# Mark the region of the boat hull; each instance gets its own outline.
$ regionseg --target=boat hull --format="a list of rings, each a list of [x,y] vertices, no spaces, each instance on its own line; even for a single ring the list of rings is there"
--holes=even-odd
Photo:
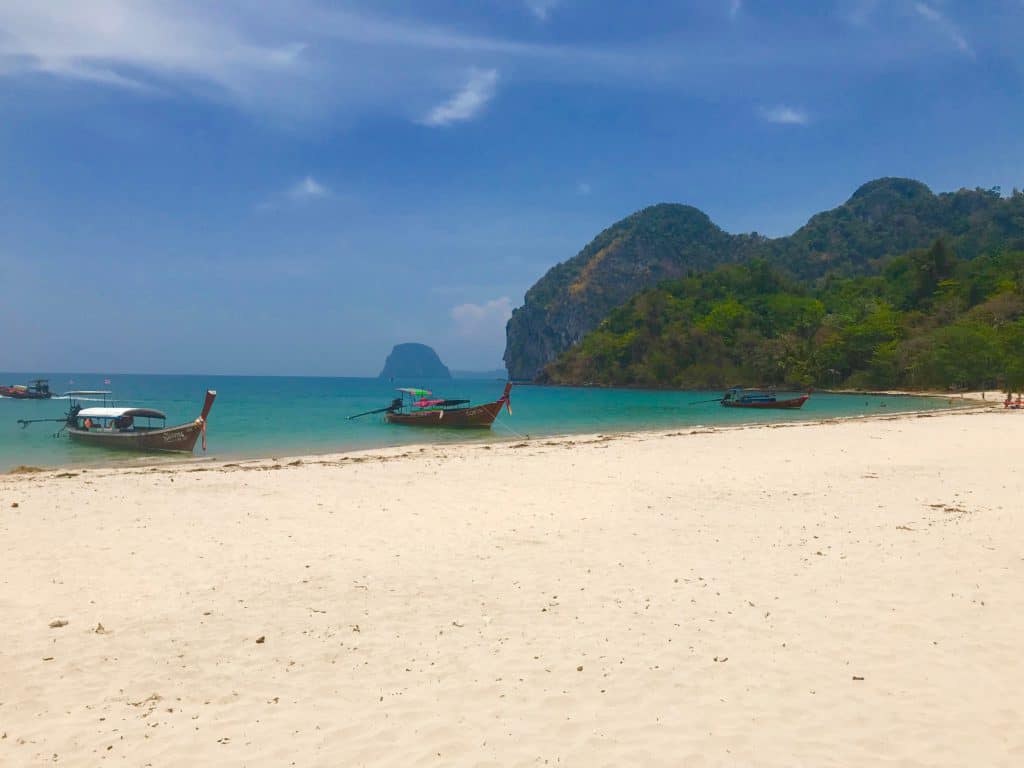
[[[191,453],[203,430],[204,423],[199,419],[190,423],[161,429],[128,431],[85,430],[69,427],[66,430],[71,440],[80,444],[116,450],[150,453]]]
[[[497,401],[468,408],[462,408],[427,410],[405,413],[386,413],[385,418],[388,423],[405,426],[444,428],[474,428],[485,429],[490,428],[505,402]]]
[[[42,393],[16,389],[7,387],[0,387],[0,396],[15,399],[49,399],[53,396],[51,392]]]
[[[404,412],[400,411],[390,411],[385,414],[385,418],[388,423],[404,426],[465,429],[487,429],[491,427],[502,407],[508,407],[511,414],[510,401],[511,382],[507,382],[501,398],[496,401],[476,406],[428,409]]]
[[[809,398],[809,395],[804,394],[799,397],[785,400],[744,402],[738,401],[721,401],[722,407],[735,408],[772,409],[800,409]]]

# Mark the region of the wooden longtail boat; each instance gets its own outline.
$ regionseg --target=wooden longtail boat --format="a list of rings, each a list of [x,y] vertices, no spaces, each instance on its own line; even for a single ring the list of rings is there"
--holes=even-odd
[[[44,379],[32,380],[28,385],[22,385],[0,386],[0,396],[17,399],[50,399],[52,396],[49,386],[48,380]]]
[[[208,416],[216,396],[216,391],[208,389],[200,416],[191,422],[170,427],[165,427],[166,415],[158,410],[147,408],[113,407],[108,406],[83,408],[80,403],[73,401],[64,421],[63,430],[74,442],[111,449],[141,452],[178,452],[191,453],[201,435],[204,451],[206,447],[206,427]],[[62,421],[49,419],[19,420],[23,427],[30,423],[42,421]],[[136,423],[136,419],[145,419],[147,424]],[[90,394],[110,394],[105,392],[91,392]],[[79,392],[68,395],[81,395],[86,393]]]
[[[349,417],[350,419],[374,413],[383,413],[387,423],[406,426],[445,428],[490,428],[503,405],[511,415],[510,394],[512,383],[507,381],[502,397],[496,401],[479,405],[472,405],[466,400],[431,399],[432,392],[422,389],[398,388],[403,396],[395,399],[388,407]]]
[[[439,427],[448,428],[490,428],[495,419],[504,405],[511,415],[510,394],[512,383],[507,381],[502,397],[497,401],[475,406],[469,404],[465,401],[433,400],[422,398],[412,403],[411,407],[393,410],[385,413],[385,418],[388,423],[406,426]]]
[[[146,408],[115,408],[109,407],[87,408],[73,407],[69,415],[66,431],[71,440],[82,444],[100,446],[107,448],[143,452],[192,452],[199,437],[203,436],[203,447],[205,451],[206,422],[217,392],[208,389],[200,416],[191,422],[170,427],[164,426],[167,416],[160,411]],[[136,418],[148,420],[145,426],[135,423]],[[152,426],[153,419],[162,423],[158,426]]]
[[[800,409],[811,395],[806,393],[794,398],[778,400],[773,391],[737,388],[729,389],[720,401],[722,407],[741,408],[778,409]]]

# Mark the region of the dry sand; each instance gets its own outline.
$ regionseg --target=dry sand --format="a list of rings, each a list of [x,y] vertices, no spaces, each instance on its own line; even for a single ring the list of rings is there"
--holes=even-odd
[[[1002,411],[816,425],[400,449],[301,461],[59,472],[0,477],[0,765],[171,766],[546,765],[591,766],[1012,766],[1024,765],[1024,468],[1024,413]]]

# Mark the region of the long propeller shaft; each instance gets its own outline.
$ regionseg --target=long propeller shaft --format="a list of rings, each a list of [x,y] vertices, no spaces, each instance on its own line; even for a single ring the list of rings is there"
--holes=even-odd
[[[368,411],[346,417],[349,420],[355,419],[363,416],[377,414],[392,411],[396,409],[392,406],[387,406],[389,407]]]
[[[27,427],[30,423],[35,423],[54,422],[63,423],[67,421],[66,417],[61,419],[35,419],[27,420],[21,419],[17,420],[17,423],[21,424],[23,429]]]

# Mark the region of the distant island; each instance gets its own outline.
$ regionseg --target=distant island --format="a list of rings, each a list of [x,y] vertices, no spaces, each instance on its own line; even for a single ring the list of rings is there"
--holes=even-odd
[[[418,343],[403,343],[394,346],[387,358],[379,378],[392,379],[452,379],[451,371],[442,362],[434,349],[424,344]]]
[[[554,267],[530,289],[508,323],[505,361],[511,377],[552,383],[658,387],[714,388],[739,384],[831,387],[980,388],[997,385],[1019,389],[1024,381],[1024,193],[977,188],[937,194],[911,179],[883,178],[864,185],[839,207],[816,215],[791,236],[771,239],[755,233],[734,236],[716,227],[706,215],[691,206],[663,204],[644,209],[609,227],[573,258]]]

